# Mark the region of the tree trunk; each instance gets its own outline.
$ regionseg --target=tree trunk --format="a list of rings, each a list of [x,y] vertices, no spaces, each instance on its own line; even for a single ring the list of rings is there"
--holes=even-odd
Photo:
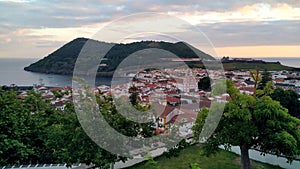
[[[247,144],[242,144],[244,145],[240,146],[241,154],[241,161],[242,169],[251,169],[250,163],[249,152],[249,148]]]
[[[114,169],[114,162],[111,162],[111,169]]]

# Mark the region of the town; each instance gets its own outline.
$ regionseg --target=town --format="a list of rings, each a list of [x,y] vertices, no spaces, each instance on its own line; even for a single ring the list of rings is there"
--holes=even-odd
[[[128,99],[132,93],[130,89],[134,88],[137,95],[136,99],[139,104],[144,106],[151,105],[156,112],[156,117],[152,117],[155,124],[154,128],[156,133],[165,133],[170,125],[183,124],[179,129],[179,135],[185,138],[191,138],[193,135],[191,128],[193,126],[198,113],[203,108],[209,108],[213,102],[218,102],[225,103],[229,101],[230,97],[226,92],[219,95],[211,95],[211,87],[202,90],[199,85],[200,79],[209,78],[209,85],[213,87],[215,83],[209,75],[206,69],[196,68],[191,69],[183,68],[178,68],[176,69],[170,69],[160,70],[154,69],[142,70],[135,75],[128,75],[128,77],[132,79],[130,83],[113,85],[112,86],[102,85],[92,89],[94,93],[98,93],[100,91],[105,95],[112,95],[116,98],[123,98]],[[51,106],[58,110],[64,111],[67,102],[73,102],[72,91],[74,96],[74,94],[78,94],[75,90],[75,93],[70,86],[62,87],[47,87],[41,84],[42,85],[35,85],[32,89],[36,92],[41,93],[42,98],[50,101]],[[212,75],[214,79],[222,78],[222,74],[225,74],[226,78],[232,80],[237,88],[243,93],[252,95],[254,91],[254,82],[248,70],[225,71],[223,72],[215,70],[209,73],[211,77]],[[282,88],[285,90],[293,90],[299,94],[300,94],[300,72],[286,71],[282,71],[269,71],[269,76],[274,85],[275,88]],[[19,98],[22,99],[27,96],[27,88],[19,88]]]

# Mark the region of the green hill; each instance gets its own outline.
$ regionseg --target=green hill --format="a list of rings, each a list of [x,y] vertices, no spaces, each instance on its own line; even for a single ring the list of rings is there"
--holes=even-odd
[[[125,44],[115,44],[97,41],[85,38],[77,38],[66,44],[52,53],[40,60],[24,68],[24,70],[28,71],[44,73],[65,74],[72,74],[76,60],[86,42],[91,42],[95,43],[98,47],[104,46],[109,44],[114,45],[111,49],[105,56],[106,60],[102,61],[101,64],[105,64],[108,66],[99,67],[98,72],[103,74],[110,75],[125,58],[131,54],[138,51],[145,49],[153,48],[162,49],[170,52],[176,55],[181,58],[193,58],[214,59],[211,56],[199,50],[197,50],[189,45],[183,42],[172,43],[168,42],[160,41],[161,42],[153,41],[144,41],[136,42]]]
[[[283,70],[294,71],[299,71],[299,69],[283,65],[279,62],[273,62],[255,61],[232,61],[228,62],[222,62],[224,70],[245,70],[256,69],[260,70],[277,71]]]
[[[263,70],[272,71],[279,71],[283,70],[290,71],[300,71],[300,68],[291,67],[289,66],[283,65],[279,62],[267,62],[260,60],[247,61],[235,60],[231,60],[229,61],[222,61],[222,65],[225,71],[226,70],[232,70],[230,71],[237,70],[256,70],[265,71]],[[196,67],[205,68],[205,65],[202,63],[198,64],[198,63],[196,64],[192,64],[191,63],[192,67]]]

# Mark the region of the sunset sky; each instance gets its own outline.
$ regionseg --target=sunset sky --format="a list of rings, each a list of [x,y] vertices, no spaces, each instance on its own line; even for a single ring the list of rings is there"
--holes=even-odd
[[[126,16],[143,12],[157,12],[167,14],[181,19],[196,27],[203,32],[213,45],[218,56],[249,57],[300,57],[300,0],[294,0],[216,0],[212,1],[208,0],[189,0],[185,1],[177,0],[161,0],[157,1],[149,0],[130,1],[122,0],[79,0],[75,1],[71,0],[61,1],[54,0],[50,1],[36,0],[0,0],[0,58],[10,57],[41,58],[52,52],[67,42],[77,37],[83,37],[92,38],[95,33],[113,21]],[[98,40],[110,41],[108,34],[106,37]]]

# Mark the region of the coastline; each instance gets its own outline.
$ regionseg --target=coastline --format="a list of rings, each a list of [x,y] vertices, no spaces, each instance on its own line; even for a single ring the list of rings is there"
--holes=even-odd
[[[235,58],[231,58],[228,60],[223,60],[224,58],[221,61],[225,70],[234,70],[243,69],[248,70],[252,69],[267,70],[271,71],[272,70],[285,70],[300,71],[300,63],[299,64],[298,67],[295,67],[282,63],[282,58]],[[43,68],[39,70],[30,68],[30,64],[29,66],[23,67],[24,71],[38,73],[50,74],[63,75],[73,76],[73,70],[68,70],[63,72],[57,71],[50,71]],[[106,72],[97,72],[97,77],[113,77],[114,73],[114,71],[110,71]],[[200,67],[205,69],[205,67],[202,62],[202,64],[197,64],[197,66],[192,66],[192,68],[195,67]],[[79,75],[88,76],[89,74],[85,72],[80,73],[79,71]],[[300,58],[290,58],[292,59],[299,60],[299,62],[300,62]]]

